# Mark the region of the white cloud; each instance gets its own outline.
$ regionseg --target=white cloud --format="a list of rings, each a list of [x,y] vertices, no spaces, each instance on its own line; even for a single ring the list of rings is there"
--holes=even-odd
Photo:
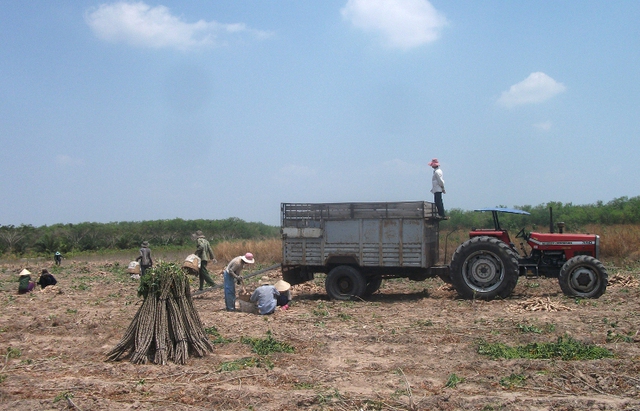
[[[526,79],[516,84],[512,85],[508,91],[504,91],[498,100],[498,104],[502,105],[509,108],[521,105],[539,103],[543,102],[566,90],[565,86],[542,72],[533,72]]]
[[[432,6],[428,0],[348,0],[347,4],[341,9],[342,16],[356,27],[367,32],[376,32],[380,33],[386,45],[393,48],[408,49],[432,42],[439,38],[441,29],[448,24],[446,18]]]
[[[257,38],[269,37],[271,33],[247,28],[244,23],[224,24],[213,21],[208,22],[203,20],[192,23],[185,22],[182,18],[172,15],[169,9],[164,6],[151,7],[143,2],[130,3],[126,1],[108,4],[102,4],[98,8],[86,13],[85,18],[87,23],[98,37],[104,40],[112,42],[121,42],[140,47],[161,48],[174,48],[184,50],[199,47],[210,47],[225,44],[227,38],[232,35],[249,34]]]

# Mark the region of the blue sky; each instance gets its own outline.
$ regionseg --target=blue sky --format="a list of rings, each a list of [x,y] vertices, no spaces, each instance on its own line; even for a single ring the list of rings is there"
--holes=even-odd
[[[552,201],[586,204],[639,195],[640,73],[640,1],[494,1],[356,0],[291,1],[256,0],[107,2],[60,0],[56,2],[0,0],[0,225],[187,219],[221,219],[232,217],[278,225],[281,202],[319,202],[432,200],[430,158],[440,159],[446,184],[445,208],[536,205]]]

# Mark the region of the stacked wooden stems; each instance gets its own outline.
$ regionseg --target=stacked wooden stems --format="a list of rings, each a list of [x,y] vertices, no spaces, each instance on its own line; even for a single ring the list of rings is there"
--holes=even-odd
[[[147,271],[141,281],[139,295],[143,296],[144,300],[122,339],[107,355],[107,361],[114,361],[129,358],[132,363],[139,364],[151,363],[162,364],[172,361],[178,364],[185,364],[189,356],[201,357],[213,351],[213,346],[206,333],[192,301],[188,277],[179,265],[171,263],[161,262]]]

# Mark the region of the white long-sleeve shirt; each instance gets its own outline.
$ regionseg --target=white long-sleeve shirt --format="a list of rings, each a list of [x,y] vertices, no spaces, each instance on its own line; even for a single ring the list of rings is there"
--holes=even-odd
[[[432,186],[431,193],[442,192],[446,191],[445,190],[442,170],[439,167],[435,169],[434,170],[432,178]]]

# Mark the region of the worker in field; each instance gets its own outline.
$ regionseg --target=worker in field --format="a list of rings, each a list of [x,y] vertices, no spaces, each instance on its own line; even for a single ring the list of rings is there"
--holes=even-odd
[[[209,274],[207,267],[208,262],[211,261],[215,264],[217,262],[210,244],[203,234],[199,229],[195,234],[196,235],[197,247],[195,254],[201,259],[199,273],[199,289],[201,292],[205,281],[211,288],[215,285],[214,281]]]
[[[62,256],[60,252],[58,251],[56,251],[54,255],[54,260],[56,265],[60,265],[62,260]]]
[[[235,311],[236,291],[235,285],[242,283],[242,271],[244,268],[245,264],[251,264],[255,263],[254,257],[252,253],[248,252],[244,255],[236,257],[231,260],[225,269],[223,274],[224,282],[224,287],[225,305],[227,311]]]
[[[31,280],[31,273],[28,269],[23,269],[19,274],[19,281],[18,294],[25,294],[31,292],[35,286],[35,282]]]
[[[445,213],[443,203],[442,195],[446,193],[444,184],[443,173],[440,168],[440,164],[437,158],[433,158],[431,162],[427,164],[433,168],[432,183],[432,187],[431,191],[434,195],[434,200],[437,210],[438,216],[443,219],[445,219]]]
[[[291,285],[287,282],[281,279],[274,284],[275,289],[279,292],[279,296],[277,298],[277,305],[281,307],[282,310],[286,310],[289,308],[289,304],[292,298],[290,289]]]
[[[39,279],[37,283],[37,284],[41,286],[41,289],[43,289],[47,287],[47,286],[56,285],[57,281],[54,276],[50,273],[49,273],[47,269],[42,269],[42,271]]]
[[[258,310],[260,315],[268,315],[274,313],[277,305],[277,299],[280,294],[278,290],[272,285],[271,285],[269,277],[266,276],[261,278],[261,284],[253,293],[250,298],[251,302],[257,303]]]
[[[141,271],[140,276],[144,276],[145,273],[148,268],[152,267],[153,263],[151,256],[151,252],[148,241],[143,241],[139,250],[140,254],[136,259],[140,264],[140,269]]]

